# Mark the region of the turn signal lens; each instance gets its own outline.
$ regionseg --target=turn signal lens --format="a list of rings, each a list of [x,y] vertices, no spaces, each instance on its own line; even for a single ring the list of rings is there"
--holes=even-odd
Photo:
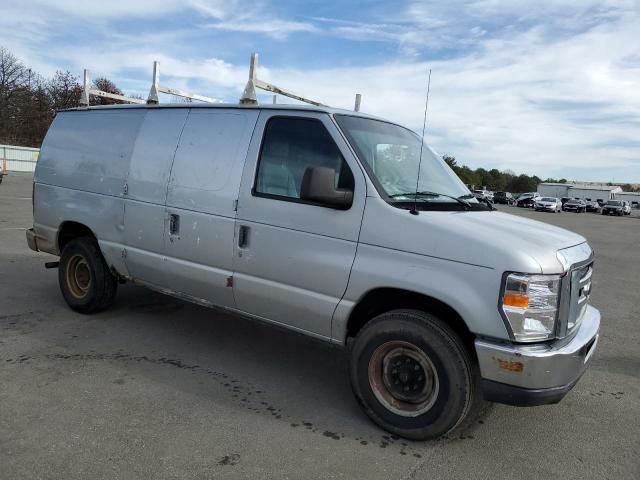
[[[505,293],[503,297],[503,305],[508,306],[522,308],[527,308],[529,305],[529,299],[527,295],[523,295],[511,293]]]

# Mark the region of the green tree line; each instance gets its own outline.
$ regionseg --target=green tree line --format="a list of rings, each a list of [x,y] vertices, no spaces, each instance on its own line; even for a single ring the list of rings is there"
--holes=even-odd
[[[492,191],[504,191],[518,193],[536,191],[538,184],[542,182],[542,179],[535,175],[531,176],[524,174],[519,175],[509,170],[503,172],[496,169],[490,169],[478,168],[474,170],[465,165],[459,165],[454,157],[450,155],[444,155],[443,158],[465,184],[472,186],[476,188],[485,187]],[[558,180],[549,178],[544,181],[560,183],[566,183],[566,179],[560,179]]]
[[[478,168],[473,170],[465,165],[458,164],[454,156],[448,155],[444,155],[442,158],[454,171],[464,183],[475,188],[486,187],[492,191],[505,191],[515,193],[533,192],[537,190],[538,184],[542,182],[557,183],[567,183],[567,180],[563,178],[558,179],[550,178],[542,179],[535,175],[531,176],[524,174],[517,175],[513,171],[507,170],[502,172],[496,169],[487,170],[483,168]],[[623,191],[628,192],[640,191],[640,185],[622,184],[621,187]],[[610,186],[614,184],[610,183],[606,184]]]

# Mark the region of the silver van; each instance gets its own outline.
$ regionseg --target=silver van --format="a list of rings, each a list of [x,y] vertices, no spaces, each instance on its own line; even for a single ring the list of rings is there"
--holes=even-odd
[[[354,396],[372,420],[386,430],[411,439],[436,438],[454,429],[485,400],[524,406],[559,402],[584,373],[597,344],[601,314],[589,304],[594,253],[583,237],[560,228],[502,213],[477,200],[447,165],[411,131],[394,123],[356,112],[314,106],[173,104],[81,108],[58,113],[44,140],[34,179],[34,227],[26,232],[29,248],[59,256],[59,285],[71,309],[86,314],[102,311],[113,303],[118,284],[131,281],[180,298],[279,325],[348,349]]]

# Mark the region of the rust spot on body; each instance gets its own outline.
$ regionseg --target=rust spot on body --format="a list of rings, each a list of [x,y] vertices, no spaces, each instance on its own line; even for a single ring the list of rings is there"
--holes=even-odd
[[[522,372],[524,370],[524,366],[522,362],[519,362],[508,360],[493,357],[494,359],[500,369],[502,369],[518,373]]]

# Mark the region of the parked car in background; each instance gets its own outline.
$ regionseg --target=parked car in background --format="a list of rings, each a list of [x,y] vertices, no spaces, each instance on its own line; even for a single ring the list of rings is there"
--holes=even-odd
[[[567,202],[571,200],[571,198],[569,197],[562,197],[561,200],[561,204],[563,205]]]
[[[493,192],[486,190],[478,189],[473,191],[473,192],[476,197],[476,198],[480,199],[480,197],[483,197],[493,204],[494,200],[494,196]]]
[[[519,196],[516,203],[517,207],[531,208],[535,205],[535,201],[538,197],[537,193],[533,192],[529,193],[524,193]]]
[[[510,205],[514,205],[516,201],[512,194],[509,192],[496,192],[494,195],[494,202],[496,203]]]
[[[586,203],[586,211],[589,212],[593,212],[598,213],[601,211],[601,207],[597,201],[589,201],[587,202]]]
[[[618,200],[610,200],[605,203],[602,209],[602,215],[616,215],[621,216],[625,214],[624,209],[623,202]]]
[[[562,206],[561,202],[558,198],[550,197],[541,197],[536,199],[534,206],[536,211],[550,211],[556,213],[560,212],[562,210]]]
[[[562,207],[562,210],[567,211],[572,211],[577,213],[581,213],[586,211],[586,202],[582,200],[577,199],[567,201]]]
[[[479,202],[485,204],[490,207],[493,208],[493,203],[492,198],[481,193],[475,193],[474,191],[473,195],[476,199]]]

